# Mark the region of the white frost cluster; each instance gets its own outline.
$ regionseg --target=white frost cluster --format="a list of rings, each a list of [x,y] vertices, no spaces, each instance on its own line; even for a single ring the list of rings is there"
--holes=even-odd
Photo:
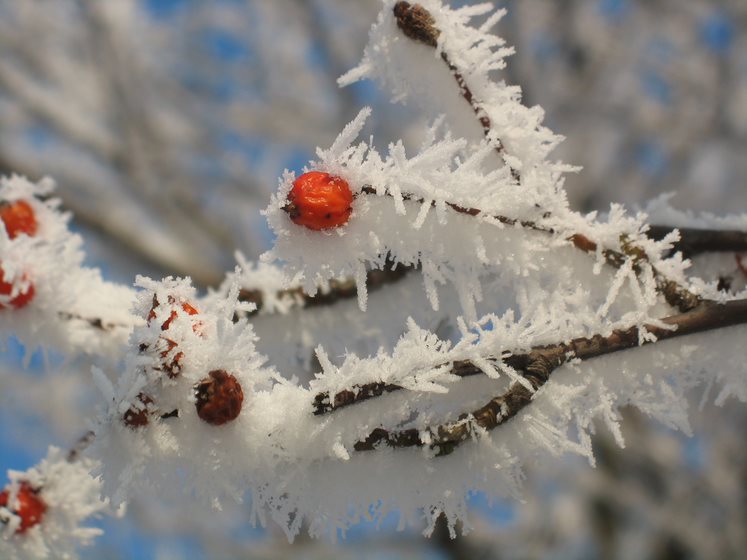
[[[21,519],[10,512],[9,522],[0,524],[0,557],[9,560],[71,559],[77,557],[75,550],[81,546],[90,545],[95,537],[102,533],[99,529],[81,526],[85,521],[104,512],[108,506],[100,497],[101,483],[89,474],[94,465],[90,459],[80,458],[72,462],[67,460],[63,451],[54,447],[50,447],[46,458],[34,467],[24,472],[9,471],[9,505],[13,504],[21,482],[28,482],[34,489],[41,488],[39,495],[47,507],[40,522],[21,534],[15,533]]]
[[[4,227],[0,227],[0,251],[3,274],[6,281],[26,291],[29,284],[33,285],[34,295],[30,303],[21,309],[0,309],[0,332],[4,338],[12,334],[23,343],[29,357],[40,347],[54,349],[66,355],[86,354],[93,356],[110,356],[114,362],[120,355],[122,346],[135,322],[129,311],[134,292],[129,288],[104,281],[98,269],[81,267],[84,257],[81,237],[68,229],[70,215],[59,210],[60,200],[50,197],[54,189],[54,182],[46,178],[36,184],[20,176],[0,177],[0,201],[25,200],[33,209],[38,226],[38,232],[32,237],[22,234],[11,240]],[[0,303],[4,304],[15,296],[15,292],[7,296],[0,295]],[[93,325],[91,319],[99,319],[102,329]]]
[[[473,138],[475,132],[481,135],[476,119],[468,105],[460,97],[452,76],[445,69],[440,54],[445,54],[469,86],[480,112],[490,119],[491,131],[488,138],[491,146],[502,145],[506,150],[506,162],[521,173],[523,185],[543,184],[549,188],[547,157],[563,138],[543,126],[544,111],[539,107],[527,107],[521,104],[521,88],[493,80],[495,71],[505,68],[505,58],[514,52],[501,38],[489,32],[507,12],[488,2],[452,9],[439,0],[424,0],[418,3],[430,12],[440,33],[436,49],[415,43],[397,29],[393,12],[394,0],[386,0],[372,31],[361,63],[338,80],[344,86],[365,78],[375,80],[391,92],[394,100],[415,102],[432,117],[442,114],[453,116],[447,125],[462,137]],[[465,123],[472,123],[472,131],[465,130]],[[474,20],[482,21],[472,26]]]
[[[95,379],[107,402],[100,422],[95,428],[96,438],[90,452],[100,459],[105,490],[117,504],[123,502],[134,488],[151,488],[166,492],[188,489],[215,503],[227,496],[241,497],[245,491],[242,475],[247,466],[244,458],[252,454],[251,441],[258,425],[253,420],[258,394],[268,389],[275,372],[263,366],[265,359],[254,351],[255,336],[250,325],[244,320],[233,323],[234,314],[251,307],[237,301],[238,289],[236,285],[222,300],[198,301],[194,288],[185,280],[169,278],[158,282],[140,276],[136,284],[139,288],[134,313],[148,321],[133,330],[122,373],[112,385],[102,370],[95,370]],[[237,419],[222,426],[210,426],[198,417],[195,405],[195,386],[215,370],[223,370],[236,377],[242,387],[244,398],[242,411]],[[147,414],[147,426],[127,426],[124,416],[130,411],[137,413],[144,409]]]

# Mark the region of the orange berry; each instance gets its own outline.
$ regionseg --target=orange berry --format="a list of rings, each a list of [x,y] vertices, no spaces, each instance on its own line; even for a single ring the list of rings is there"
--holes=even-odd
[[[181,371],[181,362],[184,356],[184,353],[180,351],[175,354],[172,360],[168,364],[165,360],[169,352],[179,345],[173,340],[162,336],[161,339],[165,341],[167,347],[166,350],[162,351],[160,355],[162,359],[162,369],[166,371],[169,378],[175,379]]]
[[[167,363],[165,360],[169,352],[178,346],[177,342],[162,335],[161,339],[165,341],[166,349],[160,353],[161,361],[161,366],[155,369],[165,370],[169,378],[176,378],[179,374],[181,370],[181,362],[185,354],[180,351],[176,353],[171,361]],[[156,317],[156,309],[160,304],[154,294],[152,306],[147,318],[148,324]],[[172,322],[177,316],[177,310],[173,309],[167,319],[161,326],[162,331],[168,330]],[[200,312],[190,304],[186,302],[181,304],[182,310],[189,315],[195,315]],[[194,332],[202,336],[201,329],[202,323],[198,321],[193,323],[192,327]],[[168,296],[168,303],[173,306],[176,301],[172,296]],[[147,350],[147,345],[141,345],[140,352]]]
[[[39,495],[39,490],[34,490],[28,482],[22,481],[19,489],[16,495],[16,503],[11,506],[7,505],[10,495],[9,488],[4,489],[0,494],[0,506],[8,509],[15,515],[21,517],[21,522],[15,533],[21,534],[42,521],[43,516],[47,509],[47,505]]]
[[[17,309],[23,308],[30,303],[34,296],[35,292],[33,284],[28,284],[24,291],[20,292],[13,298],[9,302],[11,306]],[[8,296],[12,293],[14,285],[11,283],[5,281],[5,277],[0,264],[0,294]],[[0,304],[0,310],[6,308],[6,305]],[[26,276],[24,275],[23,279],[25,280]]]
[[[291,220],[297,225],[301,225],[313,230],[320,230],[338,227],[347,223],[352,212],[353,195],[348,184],[344,179],[321,172],[313,171],[303,174],[294,181],[293,186],[288,196],[288,203],[283,208],[289,215]]]
[[[20,200],[10,203],[0,203],[0,218],[5,225],[9,238],[13,239],[22,233],[32,236],[36,234],[38,225],[36,220],[34,211],[30,204],[24,200]]]
[[[155,295],[154,294],[152,306],[147,318],[149,324],[156,316],[156,308],[160,305]],[[172,322],[177,316],[177,311],[172,309],[172,311],[167,319],[162,325],[160,330],[167,330]],[[200,312],[187,302],[181,304],[182,309],[189,315],[195,315]],[[176,301],[172,296],[168,296],[168,303],[173,305]],[[192,328],[196,329],[197,325]]]
[[[195,386],[196,406],[198,416],[204,421],[212,425],[222,425],[237,418],[240,414],[244,397],[242,387],[234,375],[228,373],[224,370],[214,370],[209,373],[209,377],[203,379]]]

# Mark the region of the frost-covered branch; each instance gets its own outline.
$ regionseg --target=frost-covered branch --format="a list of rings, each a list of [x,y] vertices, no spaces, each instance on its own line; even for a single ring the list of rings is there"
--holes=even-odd
[[[4,230],[0,234],[0,329],[28,346],[56,349],[69,358],[84,354],[102,400],[88,432],[62,460],[65,472],[86,467],[91,493],[99,488],[118,507],[144,492],[194,497],[214,508],[250,500],[252,523],[277,522],[291,539],[304,528],[314,535],[339,533],[365,517],[379,519],[397,509],[404,525],[423,518],[430,528],[441,518],[451,527],[466,521],[467,498],[474,491],[517,496],[524,467],[541,456],[572,452],[594,460],[590,437],[600,420],[621,444],[620,408],[633,405],[670,426],[687,431],[687,392],[700,385],[717,388],[717,403],[731,397],[747,399],[743,357],[736,351],[747,325],[747,290],[720,291],[717,278],[695,275],[684,255],[743,246],[747,216],[735,216],[720,234],[690,231],[697,224],[686,215],[682,232],[649,226],[649,215],[612,205],[607,214],[578,212],[571,207],[564,189],[564,176],[577,168],[549,159],[561,139],[542,124],[542,110],[521,105],[521,90],[491,79],[513,50],[488,31],[504,14],[489,4],[453,9],[435,0],[416,5],[386,0],[361,63],[340,80],[379,79],[399,99],[415,99],[431,119],[418,149],[396,138],[381,150],[362,131],[373,111],[365,107],[301,173],[285,172],[264,213],[274,236],[274,246],[255,264],[242,259],[217,290],[201,295],[190,278],[137,278],[133,287],[105,283],[97,270],[83,266],[82,240],[71,232],[47,181],[36,185],[16,176],[0,182]],[[54,498],[55,480],[13,477],[0,512],[14,523],[6,532],[16,550],[37,538],[47,548],[56,542],[54,518],[65,511]],[[121,164],[138,175],[160,177],[150,155],[161,135],[143,112],[122,145],[134,149]],[[119,77],[116,99],[139,108],[140,98]],[[114,26],[111,12],[100,11],[98,33]],[[85,503],[79,502],[71,519],[80,522]],[[171,218],[195,208],[193,197]],[[735,259],[716,255],[733,270]],[[687,336],[686,342],[676,346],[666,341]]]
[[[115,362],[120,358],[131,329],[141,320],[128,311],[135,293],[131,288],[102,280],[100,270],[83,266],[82,238],[68,229],[70,215],[59,211],[60,200],[49,197],[55,184],[47,178],[36,184],[18,176],[0,178],[0,200],[4,227],[0,229],[0,271],[3,275],[0,305],[14,307],[13,313],[0,313],[0,331],[5,337],[11,334],[23,341],[29,357],[36,348],[54,349],[68,356],[85,355]]]
[[[282,301],[288,304],[284,309],[294,307],[311,308],[324,305],[331,305],[342,300],[357,298],[357,287],[355,279],[349,278],[339,280],[333,279],[329,281],[328,286],[312,295],[308,294],[299,286],[291,287],[273,291],[271,297],[273,301],[278,302]],[[388,285],[399,281],[412,271],[412,267],[405,266],[400,264],[386,263],[382,269],[369,270],[366,274],[366,284],[368,293],[374,292]],[[257,288],[246,288],[242,287],[239,293],[239,301],[253,303],[256,307],[247,314],[251,315],[267,312],[265,301],[267,295],[265,290]],[[277,311],[277,305],[272,308]]]
[[[669,237],[671,255],[678,251],[687,256],[713,252],[747,252],[747,233],[738,230],[687,228],[662,225],[649,225],[646,233],[647,237],[659,241]],[[262,288],[249,287],[240,289],[239,299],[257,305],[250,315],[267,312],[263,301],[268,297],[274,301],[288,301],[292,306],[305,307],[314,307],[333,304],[339,301],[357,297],[357,289],[354,277],[339,280],[331,279],[327,287],[313,295],[307,293],[301,286],[297,286],[275,290],[271,295],[267,293],[272,285]],[[369,293],[401,279],[410,271],[412,267],[385,262],[382,268],[366,271],[366,286]],[[663,294],[672,307],[685,311],[692,308],[700,302],[698,298],[680,286],[662,279],[659,284]],[[533,221],[520,221],[504,216],[495,215],[491,217],[503,224],[553,234],[552,228],[543,228]],[[569,238],[572,244],[582,251],[594,253],[597,249],[596,244],[578,233]],[[617,250],[603,250],[604,255],[608,264],[618,269],[625,260],[625,256]],[[447,206],[458,213],[476,217],[482,212],[478,209],[462,207],[456,204],[446,202]],[[373,195],[377,192],[373,187],[365,186],[360,191],[365,194]],[[403,192],[403,200],[410,200],[422,204],[423,199],[415,199]],[[680,234],[676,240],[672,235],[675,230]],[[270,311],[277,310],[274,306]]]
[[[542,387],[557,368],[569,362],[579,362],[649,344],[711,330],[747,323],[747,300],[735,300],[722,304],[708,303],[699,308],[686,313],[661,319],[662,326],[647,325],[614,332],[607,336],[599,335],[574,339],[569,342],[536,348],[528,353],[501,358],[504,364],[519,372],[527,383],[515,381],[506,392],[490,400],[485,406],[461,416],[458,421],[421,430],[388,431],[380,428],[375,430],[364,440],[355,444],[356,451],[373,450],[384,444],[394,448],[427,446],[436,450],[438,455],[450,454],[461,443],[478,435],[481,430],[491,430],[508,421],[531,402],[536,391]],[[323,394],[315,397],[316,413],[330,411],[402,387],[371,385],[336,394],[331,407],[321,408],[327,400]],[[460,363],[453,372],[461,377],[483,373],[482,369],[472,364]]]
[[[568,239],[575,247],[587,253],[595,253],[599,250],[608,264],[617,269],[622,268],[630,258],[633,263],[633,271],[640,273],[640,262],[648,260],[645,250],[629,242],[626,235],[622,234],[620,240],[620,250],[605,248],[599,248],[598,244],[584,235],[574,233]],[[694,233],[698,231],[690,229],[686,242],[688,248],[693,243],[703,251],[710,250],[727,251],[729,247],[742,247],[747,241],[747,233],[734,231],[710,231],[701,237]],[[654,272],[659,290],[669,304],[683,312],[692,309],[700,303],[701,299],[683,286],[670,279],[654,268]],[[550,226],[544,226],[537,222],[493,214],[488,217],[503,225],[518,227],[551,235],[558,233]],[[645,232],[648,237],[659,241],[664,240],[673,245],[673,251],[677,248],[675,229],[656,225],[655,234],[650,236]],[[446,200],[445,205],[457,213],[473,217],[484,217],[485,212],[477,208],[464,207]],[[422,198],[418,198],[406,192],[398,193],[403,201],[411,201],[422,206],[428,203]],[[363,194],[375,195],[381,190],[365,185],[360,189]],[[430,206],[435,208],[437,201],[431,201]],[[388,196],[395,196],[387,192]]]
[[[404,0],[394,4],[393,11],[398,27],[405,35],[414,40],[430,47],[437,48],[441,33],[429,11],[419,4],[412,5]],[[441,47],[440,56],[455,80],[461,95],[472,109],[482,128],[484,136],[493,143],[495,149],[500,156],[504,155],[505,148],[500,139],[493,134],[490,118],[481,108],[463,75],[458,68],[451,60],[448,53]],[[521,183],[521,176],[518,170],[511,168],[511,175],[517,183]],[[502,16],[498,11],[493,17],[496,21]],[[490,25],[489,21],[486,25]]]

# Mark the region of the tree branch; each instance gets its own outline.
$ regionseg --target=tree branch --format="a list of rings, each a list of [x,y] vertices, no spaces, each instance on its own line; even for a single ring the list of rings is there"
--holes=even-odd
[[[701,298],[692,293],[684,287],[669,279],[652,266],[659,291],[663,296],[668,304],[682,312],[692,310],[702,302]],[[640,264],[648,260],[647,253],[622,237],[621,242],[623,252],[609,249],[601,251],[607,263],[615,268],[619,268],[631,258],[637,275],[640,271]],[[493,219],[510,226],[519,225],[524,228],[554,236],[557,232],[554,229],[540,225],[532,221],[526,221],[499,215],[489,215]],[[594,253],[597,249],[597,243],[582,234],[574,234],[568,240],[572,242],[575,247],[587,253]],[[458,213],[474,217],[485,214],[481,209],[464,207],[451,202],[445,202],[446,206]],[[425,200],[404,192],[401,196],[403,200],[416,202],[421,205]],[[377,194],[376,189],[370,186],[363,186],[361,190],[362,194]],[[435,200],[430,204],[435,207]],[[393,196],[387,192],[386,196]]]
[[[506,364],[521,372],[524,378],[531,384],[532,390],[517,382],[512,383],[507,391],[489,401],[486,405],[467,414],[462,414],[456,422],[445,423],[422,431],[413,428],[404,430],[392,431],[381,428],[374,429],[365,440],[357,442],[353,448],[357,451],[373,450],[384,444],[396,448],[429,446],[435,450],[437,455],[448,455],[460,444],[475,437],[480,430],[491,430],[511,419],[532,401],[536,391],[546,383],[553,371],[571,360],[583,361],[629,349],[646,344],[740,324],[747,324],[747,298],[720,304],[708,302],[689,312],[665,318],[660,321],[675,328],[674,330],[650,325],[643,327],[646,332],[656,336],[656,341],[640,341],[641,329],[635,326],[624,330],[617,330],[605,337],[600,335],[574,339],[569,342],[539,347],[525,354],[514,355],[504,359]]]
[[[95,439],[95,432],[90,430],[89,430],[76,441],[72,448],[70,448],[67,454],[66,459],[68,463],[74,463]]]
[[[86,323],[93,328],[104,332],[113,330],[117,328],[129,328],[132,326],[122,323],[118,323],[104,322],[104,320],[98,317],[84,317],[78,314],[65,311],[59,311],[57,316],[61,319],[67,321],[78,320]]]
[[[669,279],[652,266],[657,288],[668,304],[682,312],[690,311],[702,303],[702,299],[674,281]],[[640,248],[622,238],[621,243],[623,252],[605,248],[602,253],[607,263],[614,268],[619,268],[630,259],[633,263],[633,269],[636,274],[640,273],[640,266],[642,262],[648,262],[647,254]],[[597,243],[580,234],[575,234],[568,239],[579,249],[588,253],[594,253],[597,249]]]
[[[314,296],[309,295],[300,287],[287,288],[276,293],[276,299],[286,299],[297,302],[298,306],[304,308],[331,305],[340,301],[357,297],[357,291],[355,279],[329,280],[329,290],[325,292],[318,291]],[[387,285],[395,283],[402,279],[410,272],[416,269],[416,267],[395,263],[388,259],[383,269],[368,270],[366,284],[369,293],[380,289]],[[258,289],[241,289],[239,293],[239,301],[255,303],[256,309],[246,315],[253,316],[259,314],[264,306],[264,296],[262,291]]]
[[[412,5],[404,0],[395,4],[393,11],[399,29],[409,38],[436,49],[441,32],[435,25],[435,21],[429,11],[419,4]],[[446,52],[442,50],[440,55],[456,82],[461,95],[470,106],[482,127],[484,136],[489,140],[494,142],[496,151],[503,159],[506,154],[504,144],[495,134],[491,138],[492,125],[490,119],[485,112],[477,103],[472,92],[458,68],[452,62]],[[518,184],[522,180],[519,171],[509,166],[512,177]]]
[[[435,20],[429,11],[419,4],[412,5],[404,0],[394,4],[393,11],[398,28],[410,39],[433,48],[437,47],[441,32],[436,26]],[[698,230],[684,228],[681,232],[681,240],[676,250],[681,250],[684,256],[689,256],[705,251],[738,251],[747,250],[747,234],[742,232],[727,232],[708,230]],[[442,50],[441,57],[455,80],[462,96],[470,106],[482,127],[484,136],[489,140],[495,140],[497,153],[505,160],[505,148],[501,140],[494,135],[491,136],[492,124],[484,110],[480,108],[462,74],[452,62],[446,52]],[[669,280],[654,269],[660,291],[670,305],[683,312],[690,310],[700,304],[701,300],[684,288]],[[618,253],[606,249],[605,256],[607,262],[618,268],[626,259]],[[671,230],[663,226],[653,226],[649,231],[651,239],[661,239]],[[453,204],[447,204],[454,210],[476,216],[480,210],[463,208]],[[519,222],[522,226],[540,231],[553,232],[532,222]],[[493,216],[505,224],[513,225],[518,221],[505,217]],[[509,166],[512,176],[516,182],[520,184],[521,176],[519,172]]]
[[[661,240],[674,229],[680,230],[680,239],[674,246],[672,251],[681,251],[684,257],[689,257],[708,252],[747,252],[747,232],[732,230],[700,229],[692,228],[674,228],[670,226],[652,225],[647,232],[647,236],[655,240]]]
[[[386,393],[402,390],[404,388],[398,385],[379,382],[374,382],[361,385],[356,385],[351,388],[338,392],[330,399],[330,392],[322,392],[317,394],[314,399],[313,410],[314,415],[321,415],[380,396]],[[482,374],[484,372],[468,360],[453,362],[449,373],[461,377],[465,377]],[[498,358],[488,358],[489,361],[495,362]]]

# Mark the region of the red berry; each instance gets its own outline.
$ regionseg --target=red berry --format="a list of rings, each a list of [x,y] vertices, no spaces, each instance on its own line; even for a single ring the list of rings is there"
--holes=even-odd
[[[162,368],[166,371],[169,378],[176,378],[179,374],[181,370],[181,361],[184,356],[183,352],[179,351],[174,356],[170,363],[166,363],[165,360],[162,364]],[[173,340],[165,337],[160,338],[165,341],[167,346],[166,350],[162,351],[160,355],[164,361],[168,354],[178,344]]]
[[[34,490],[28,482],[22,481],[19,489],[16,495],[16,502],[12,506],[8,506],[8,502],[10,494],[9,488],[5,488],[0,494],[0,507],[8,508],[13,514],[21,518],[21,523],[15,533],[21,534],[42,521],[43,516],[47,509],[47,505],[39,495],[39,490]]]
[[[209,377],[203,379],[195,386],[196,404],[197,414],[203,421],[216,426],[224,424],[237,418],[241,411],[243,400],[243,389],[234,375],[228,373],[224,370],[214,370],[209,373]]]
[[[11,306],[17,309],[23,308],[30,303],[34,296],[35,292],[33,284],[28,284],[26,288],[18,293],[9,302]],[[0,264],[0,295],[8,296],[13,292],[14,284],[5,281],[5,276]],[[6,308],[6,305],[0,304],[0,310]],[[27,277],[24,275],[22,280],[26,280]]]
[[[338,227],[347,223],[352,212],[353,195],[348,184],[344,179],[321,172],[313,171],[303,174],[294,181],[293,186],[288,196],[288,202],[283,209],[289,214],[290,218],[295,224],[304,226],[313,230],[320,230]]]
[[[139,393],[137,397],[137,403],[133,404],[123,415],[123,421],[125,425],[132,429],[136,429],[145,426],[149,423],[149,416],[152,412],[150,405],[154,402],[151,397],[143,393]]]
[[[185,354],[180,351],[175,354],[173,359],[169,363],[163,362],[162,369],[166,371],[168,376],[173,379],[177,377],[181,370],[181,361]],[[160,357],[164,360],[170,351],[171,351],[178,345],[177,342],[162,335],[161,339],[165,341],[166,349],[161,352]],[[156,308],[160,305],[156,296],[154,294],[152,306],[147,318],[149,324],[156,316]],[[166,320],[161,326],[161,330],[168,330],[172,322],[177,316],[177,310],[173,309]],[[189,315],[195,315],[200,312],[189,303],[183,302],[180,307]],[[193,331],[199,335],[202,323],[198,321],[193,323]],[[168,303],[173,306],[175,303],[175,298],[168,295]],[[147,350],[147,345],[141,345],[141,352]]]
[[[9,238],[13,239],[22,233],[32,236],[36,233],[38,225],[36,220],[34,211],[30,204],[24,200],[20,200],[13,202],[0,204],[0,218],[5,225]]]
[[[155,294],[153,297],[153,303],[147,318],[149,324],[156,316],[156,309],[160,304]],[[170,315],[160,328],[163,330],[167,330],[172,322],[177,316],[177,311],[173,309]],[[200,312],[187,302],[181,304],[182,309],[189,315],[195,315]],[[172,296],[168,296],[168,303],[172,305],[176,302]],[[197,326],[196,324],[193,329]]]

